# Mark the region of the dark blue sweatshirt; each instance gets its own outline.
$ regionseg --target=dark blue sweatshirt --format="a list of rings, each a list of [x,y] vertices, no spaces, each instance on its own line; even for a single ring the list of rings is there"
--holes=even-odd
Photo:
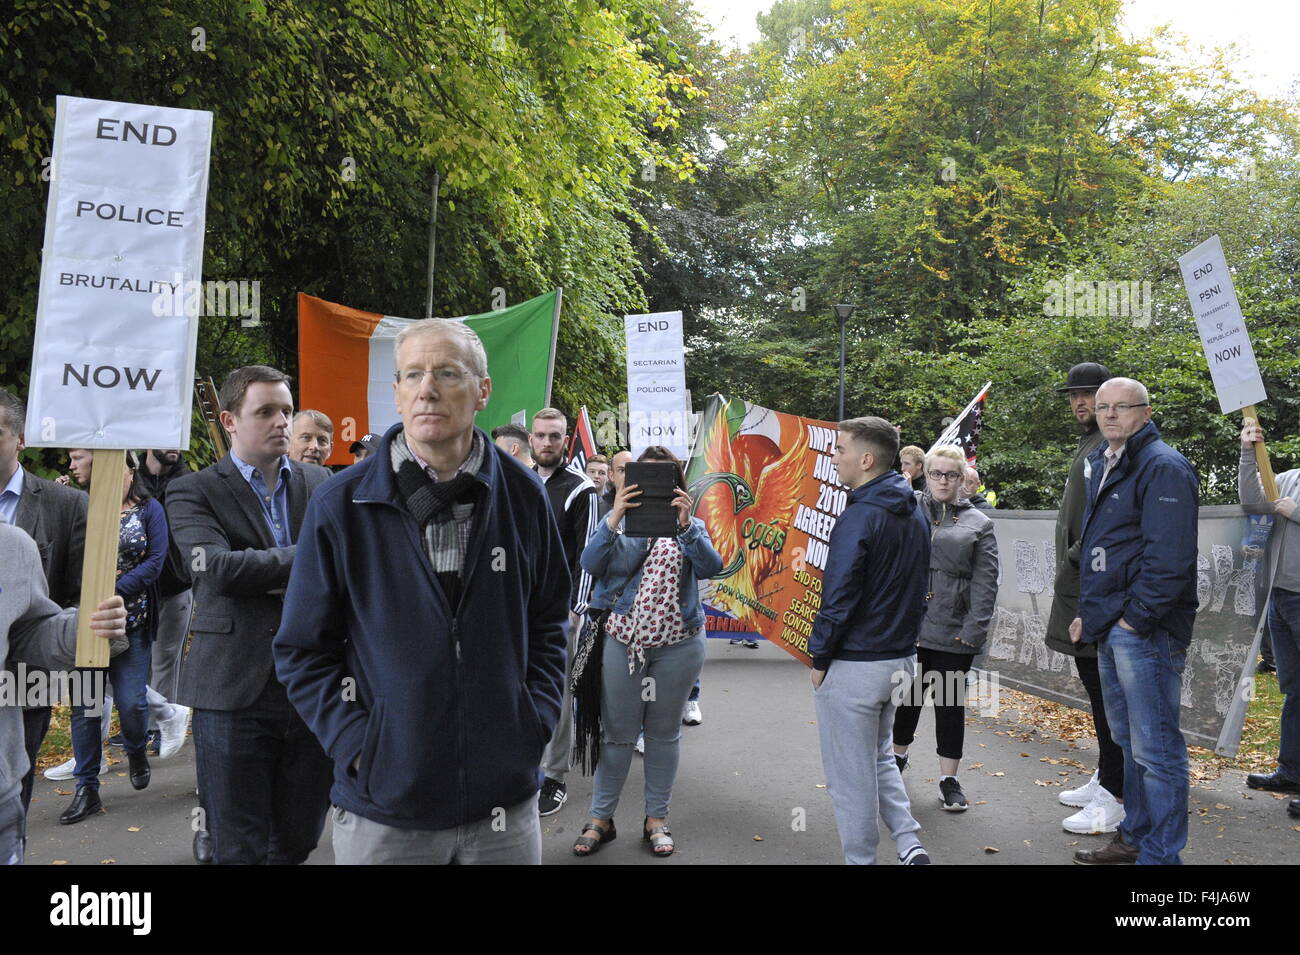
[[[913,655],[925,606],[926,581],[930,555],[930,539],[925,519],[917,506],[911,484],[899,473],[892,470],[853,490],[832,532],[823,584],[823,603],[814,624],[809,647],[815,669],[825,670],[833,659],[854,660],[893,659]]]

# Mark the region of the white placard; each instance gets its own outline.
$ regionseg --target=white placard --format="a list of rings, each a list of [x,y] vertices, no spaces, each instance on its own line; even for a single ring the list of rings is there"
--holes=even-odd
[[[25,439],[28,446],[103,448],[189,448],[199,297],[193,293],[201,279],[212,118],[211,112],[59,96],[56,105],[53,164],[46,222]]]
[[[1219,238],[1216,234],[1179,258],[1178,262],[1221,408],[1222,413],[1227,414],[1266,400],[1265,390]]]
[[[686,389],[682,312],[667,312],[624,316],[627,347],[628,406],[628,437],[631,452],[635,458],[649,445],[663,445],[685,461],[689,451],[690,417],[689,394]]]

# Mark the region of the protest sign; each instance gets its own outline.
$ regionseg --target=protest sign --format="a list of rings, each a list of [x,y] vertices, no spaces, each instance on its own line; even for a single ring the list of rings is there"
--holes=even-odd
[[[684,460],[689,453],[690,407],[685,377],[682,312],[672,312],[625,316],[627,355],[629,446],[634,458],[650,445],[662,445]]]
[[[208,112],[59,96],[57,100],[53,163],[39,291],[25,444],[36,447],[125,448],[188,448],[191,422],[190,390],[194,376],[212,117]]]
[[[87,518],[76,661],[83,668],[108,665],[108,643],[91,635],[88,619],[96,606],[113,593],[117,557],[121,475],[127,448],[189,448],[191,416],[190,389],[194,375],[212,122],[211,112],[60,96],[56,102],[52,163],[24,441],[32,447],[76,447],[94,450],[95,475]]]

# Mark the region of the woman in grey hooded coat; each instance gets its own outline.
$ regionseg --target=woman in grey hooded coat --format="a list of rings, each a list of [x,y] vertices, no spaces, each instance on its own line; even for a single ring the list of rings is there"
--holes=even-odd
[[[998,554],[992,519],[959,496],[967,461],[959,448],[944,445],[929,452],[926,461],[927,490],[916,492],[921,509],[931,528],[931,552],[926,612],[918,636],[916,679],[905,690],[895,718],[893,740],[900,771],[905,767],[925,696],[933,690],[940,773],[940,797],[943,809],[960,813],[969,806],[956,776],[963,749],[966,676],[973,658],[985,644],[998,589]]]

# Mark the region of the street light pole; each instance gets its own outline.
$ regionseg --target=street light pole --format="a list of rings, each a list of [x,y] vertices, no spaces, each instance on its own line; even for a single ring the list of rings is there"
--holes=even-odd
[[[846,304],[837,304],[832,307],[839,324],[840,332],[839,383],[838,420],[845,420],[845,359],[846,337],[846,323],[856,309],[856,305]]]

